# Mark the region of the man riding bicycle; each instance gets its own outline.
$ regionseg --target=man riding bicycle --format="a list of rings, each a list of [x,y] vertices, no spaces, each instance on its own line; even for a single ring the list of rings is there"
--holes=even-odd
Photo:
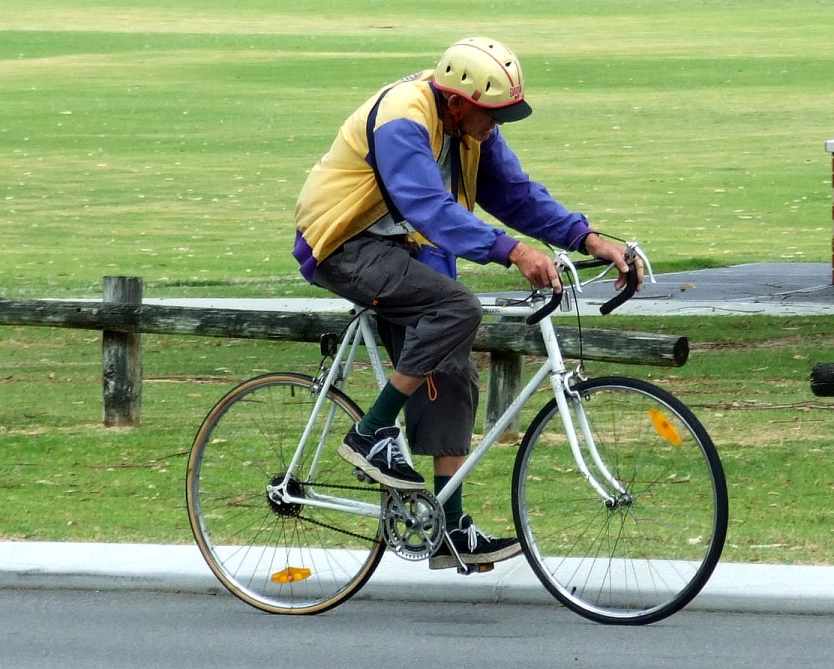
[[[529,179],[497,126],[522,119],[533,113],[524,96],[522,69],[514,53],[497,41],[476,36],[459,41],[446,50],[435,69],[414,74],[375,93],[344,122],[328,152],[313,167],[301,191],[296,208],[297,235],[293,252],[306,279],[376,313],[379,333],[396,369],[364,418],[347,433],[338,453],[384,486],[422,489],[425,480],[407,462],[398,448],[395,418],[405,408],[406,432],[413,453],[434,457],[434,488],[437,493],[457,471],[468,453],[478,400],[477,372],[469,358],[482,313],[478,299],[456,279],[456,257],[484,264],[514,265],[532,285],[562,290],[552,257],[482,221],[473,212],[476,204],[509,227],[547,243],[612,261],[621,273],[615,287],[622,287],[627,267],[624,247],[593,233],[584,215],[565,208],[541,185]],[[443,505],[453,544],[466,564],[489,564],[520,553],[517,539],[493,538],[479,531],[463,508],[461,486]],[[429,561],[432,569],[457,566],[445,543]]]

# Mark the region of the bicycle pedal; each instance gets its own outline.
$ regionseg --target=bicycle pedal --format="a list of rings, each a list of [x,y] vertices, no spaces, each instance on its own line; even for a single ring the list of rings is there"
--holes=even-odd
[[[477,573],[487,573],[495,569],[495,563],[483,563],[481,564],[466,564],[463,568],[459,566],[457,569],[458,574],[465,575],[469,575]]]

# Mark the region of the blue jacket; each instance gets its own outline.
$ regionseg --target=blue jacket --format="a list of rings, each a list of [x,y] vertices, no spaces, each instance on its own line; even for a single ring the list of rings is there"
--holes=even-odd
[[[506,225],[525,234],[569,250],[582,249],[584,238],[590,231],[586,218],[557,202],[542,185],[529,179],[497,127],[482,144],[468,137],[456,143],[452,155],[452,192],[446,189],[437,162],[444,133],[437,105],[438,94],[425,75],[409,78],[370,98],[344,123],[328,153],[312,169],[296,204],[297,234],[294,253],[306,278],[311,281],[315,266],[348,239],[373,224],[386,210],[405,219],[428,244],[421,245],[420,260],[455,278],[457,256],[479,263],[497,262],[509,267],[508,256],[518,242],[472,213],[476,203]],[[379,189],[376,173],[386,188]]]

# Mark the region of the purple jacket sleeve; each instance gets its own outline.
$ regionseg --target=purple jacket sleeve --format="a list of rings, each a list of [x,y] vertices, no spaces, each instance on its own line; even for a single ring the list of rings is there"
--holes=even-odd
[[[488,139],[482,143],[477,186],[477,201],[480,206],[505,224],[530,236],[569,250],[584,249],[584,238],[591,231],[583,214],[570,211],[552,197],[544,186],[531,180],[521,167],[519,160],[496,128]]]
[[[395,119],[377,128],[374,133],[377,168],[394,204],[407,221],[418,231],[439,247],[455,255],[483,264],[493,261],[509,265],[507,257],[517,242],[502,232],[488,225],[455,201],[451,193],[446,189],[431,149],[428,133],[420,124],[404,119]]]

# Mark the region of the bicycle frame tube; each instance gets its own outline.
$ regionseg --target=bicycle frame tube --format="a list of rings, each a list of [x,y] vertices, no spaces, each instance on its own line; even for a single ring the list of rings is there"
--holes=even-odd
[[[293,504],[323,508],[372,517],[379,516],[380,510],[380,505],[361,502],[356,500],[334,497],[326,495],[310,495],[300,498],[287,494],[282,494],[281,499],[282,503]],[[267,492],[270,493],[281,486],[267,486]]]
[[[466,459],[458,470],[436,496],[437,500],[442,504],[446,502],[454,491],[458,488],[463,480],[477,464],[486,452],[504,431],[521,408],[551,372],[549,361],[546,361],[512,403],[505,411],[485,436],[481,443]]]
[[[386,378],[376,342],[376,338],[371,328],[370,323],[364,312],[359,317],[361,331],[369,358],[376,378],[378,387],[382,390],[388,382]],[[409,465],[413,468],[413,462],[411,453],[403,430],[401,429],[397,439],[400,449]],[[400,422],[398,418],[394,424],[400,428]]]
[[[314,406],[291,462],[281,485],[285,488],[290,478],[298,467],[306,444],[322,406],[327,396],[327,392],[340,372],[340,363],[359,325],[355,320],[348,327],[347,331],[340,344],[332,364],[320,389]],[[322,449],[326,432],[324,432],[317,448]],[[318,460],[318,452],[313,460]]]
[[[543,340],[548,356],[546,361],[497,421],[478,447],[468,456],[460,468],[436,496],[440,504],[445,503],[502,433],[547,376],[550,375],[553,391],[572,454],[579,470],[603,501],[610,502],[614,499],[592,475],[582,454],[566,398],[569,392],[566,382],[567,374],[553,324],[551,318],[544,318],[539,324]],[[601,465],[601,470],[607,475],[607,470],[602,463],[596,450],[587,421],[583,412],[580,419],[580,425],[588,431],[583,433],[594,461]]]
[[[340,362],[341,359],[338,352],[332,363],[334,367],[339,367],[333,380],[333,387],[340,388],[342,384],[346,381],[351,371],[357,348],[361,335],[361,331],[356,331],[346,360],[343,365]],[[331,425],[336,412],[337,407],[334,403],[330,408],[317,446],[309,469],[308,478],[314,481],[317,475],[320,458],[324,447],[325,441],[330,432]],[[325,393],[329,390],[329,386],[323,384],[319,393]]]

